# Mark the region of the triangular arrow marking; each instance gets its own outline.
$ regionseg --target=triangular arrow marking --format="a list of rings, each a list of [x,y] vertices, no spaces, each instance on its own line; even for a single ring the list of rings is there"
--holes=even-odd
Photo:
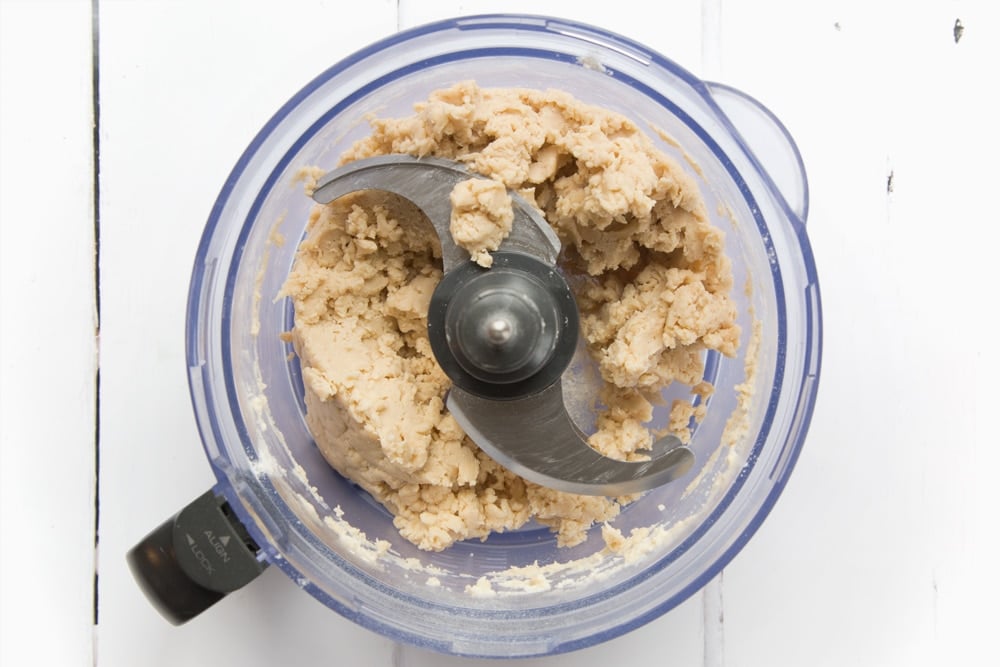
[[[224,548],[225,547],[226,547],[231,538],[229,537],[231,536],[221,536],[219,539]]]
[[[192,538],[190,534],[186,534],[186,537],[189,545],[194,545],[196,541]]]

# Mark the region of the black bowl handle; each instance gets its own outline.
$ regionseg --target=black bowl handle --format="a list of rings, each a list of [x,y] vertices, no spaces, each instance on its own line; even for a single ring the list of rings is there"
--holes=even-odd
[[[149,600],[165,618],[177,626],[196,616],[229,593],[242,587],[258,576],[269,564],[259,558],[260,549],[231,509],[225,498],[209,490],[150,533],[127,553],[127,560],[133,575]]]

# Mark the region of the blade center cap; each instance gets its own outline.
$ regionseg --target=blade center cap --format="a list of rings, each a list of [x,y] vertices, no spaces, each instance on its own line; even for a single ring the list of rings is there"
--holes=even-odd
[[[448,308],[445,325],[447,339],[453,355],[465,371],[480,380],[504,384],[518,382],[532,376],[548,362],[555,348],[558,323],[558,314],[550,294],[539,284],[524,274],[500,272],[487,272],[463,286],[454,296]]]
[[[534,395],[558,381],[575,353],[579,331],[579,321],[576,303],[568,284],[555,267],[536,258],[519,252],[499,251],[493,253],[494,265],[488,270],[468,261],[446,272],[432,296],[428,312],[428,339],[436,360],[455,385],[477,396],[502,400]]]

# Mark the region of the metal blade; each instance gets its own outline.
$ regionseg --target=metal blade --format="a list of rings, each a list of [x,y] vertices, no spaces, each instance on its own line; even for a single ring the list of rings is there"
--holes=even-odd
[[[653,449],[668,450],[655,453],[651,461],[625,462],[604,456],[589,446],[585,438],[570,418],[563,402],[561,381],[542,392],[525,398],[501,401],[480,398],[454,386],[449,393],[447,407],[465,431],[486,453],[513,472],[535,483],[562,491],[578,494],[616,496],[646,491],[682,477],[694,464],[694,454],[675,437],[669,435],[657,442]]]
[[[447,272],[469,259],[469,253],[455,244],[450,233],[451,206],[450,193],[457,184],[471,178],[486,178],[468,171],[458,162],[429,157],[417,158],[406,155],[386,155],[352,162],[326,174],[314,190],[313,198],[317,203],[326,204],[350,193],[366,190],[382,190],[399,195],[411,201],[424,212],[431,222],[441,241],[443,268]],[[500,249],[523,252],[554,265],[560,249],[559,239],[538,211],[517,193],[508,192],[512,199],[515,217],[510,234],[501,244]]]

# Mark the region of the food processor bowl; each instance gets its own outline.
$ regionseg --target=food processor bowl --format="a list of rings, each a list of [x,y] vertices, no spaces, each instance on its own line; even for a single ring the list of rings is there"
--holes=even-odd
[[[199,512],[173,520],[171,535],[150,536],[144,544],[172,539],[206,578],[197,585],[211,590],[210,570],[223,570],[235,544],[258,565],[274,564],[304,590],[349,619],[393,639],[451,654],[504,657],[555,654],[595,644],[626,632],[665,613],[698,590],[729,562],[757,529],[780,494],[802,447],[817,391],[821,344],[820,301],[816,271],[805,231],[808,197],[802,162],[787,132],[767,110],[737,90],[700,80],[650,48],[596,27],[539,16],[491,15],[448,20],[399,33],[346,58],[309,83],[275,114],[239,159],[211,211],[192,274],[187,325],[187,359],[193,405],[206,452],[218,481]],[[713,223],[725,232],[726,252],[732,262],[741,345],[735,358],[706,352],[704,377],[716,387],[689,444],[697,462],[682,479],[648,492],[621,512],[612,525],[627,538],[627,549],[607,550],[598,525],[578,547],[557,548],[555,534],[536,524],[481,540],[461,542],[442,552],[421,551],[398,535],[388,511],[326,464],[307,429],[300,370],[290,345],[280,335],[293,327],[291,300],[279,297],[313,206],[297,174],[305,167],[334,168],[342,152],[369,133],[368,117],[404,117],[433,91],[467,79],[485,87],[553,88],[629,117],[698,182]],[[156,582],[150,562],[132,555],[133,569],[160,606],[175,606],[178,572]],[[668,387],[653,426],[665,426],[671,398],[690,396],[687,387]],[[254,576],[247,561],[244,575],[221,586],[216,598]],[[173,620],[185,620],[213,601],[193,601]],[[206,511],[221,529],[194,530]]]

